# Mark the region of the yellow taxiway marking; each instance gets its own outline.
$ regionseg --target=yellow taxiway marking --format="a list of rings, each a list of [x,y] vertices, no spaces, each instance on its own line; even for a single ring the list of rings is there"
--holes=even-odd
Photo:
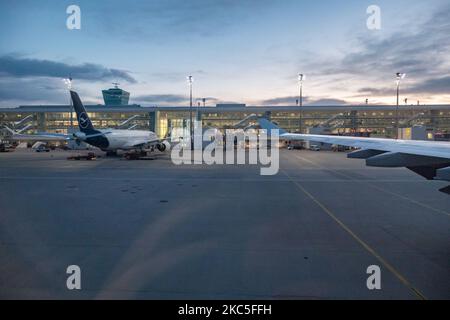
[[[307,190],[299,183],[291,178],[284,170],[281,170],[291,181],[293,183],[318,206],[343,229],[367,251],[373,256],[387,269],[396,277],[398,278],[400,282],[412,291],[419,299],[424,300],[428,299],[416,288],[398,271],[394,267],[363,240],[345,224],[329,209],[323,204]]]
[[[309,163],[315,166],[320,169],[327,171],[331,171],[348,179],[351,181],[359,183],[363,183],[374,189],[400,198],[435,212],[446,215],[450,217],[450,213],[433,207],[410,198],[394,192],[383,189],[367,181],[356,179],[344,173],[336,171],[331,170],[323,167],[314,162],[302,157],[295,155],[298,159]]]

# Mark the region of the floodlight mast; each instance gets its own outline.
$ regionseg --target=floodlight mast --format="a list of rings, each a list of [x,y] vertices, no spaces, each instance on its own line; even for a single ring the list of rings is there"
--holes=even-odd
[[[193,102],[193,95],[192,97],[193,88],[192,90],[193,84],[193,80],[194,80],[192,75],[189,75],[187,78],[189,86],[190,92],[190,134],[190,139],[191,151],[194,150],[193,130],[193,116],[192,112]]]
[[[69,98],[70,112],[70,126],[72,130],[73,128],[73,107],[72,100],[73,99]],[[71,77],[63,79],[63,81],[67,87],[68,90],[70,91],[72,88],[72,78]],[[70,95],[69,96],[70,98]]]
[[[399,104],[400,86],[401,80],[403,80],[406,76],[406,74],[404,73],[396,73],[397,97],[395,121],[395,127],[396,133],[395,135],[397,140],[399,137]]]
[[[299,97],[298,104],[300,108],[299,113],[299,132],[302,133],[302,115],[303,97],[303,82],[306,78],[307,77],[303,74],[299,73],[298,75],[299,89]]]
[[[303,103],[303,92],[302,86],[303,88],[303,82],[306,78],[307,77],[303,74],[298,73],[300,74],[298,74],[299,90],[300,88],[299,95],[299,106],[302,107]]]

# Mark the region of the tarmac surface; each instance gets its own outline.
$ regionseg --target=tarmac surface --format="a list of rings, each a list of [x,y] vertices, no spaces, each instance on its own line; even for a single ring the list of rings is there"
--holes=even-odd
[[[149,161],[128,161],[117,158],[102,158],[95,161],[70,161],[65,159],[74,152],[54,151],[42,154],[24,150],[0,154],[0,298],[5,299],[230,299],[450,299],[450,196],[438,192],[446,183],[425,180],[406,169],[368,168],[362,160],[348,160],[345,153],[280,150],[280,172],[274,176],[260,176],[260,166],[241,166],[173,165],[168,155]],[[81,290],[68,290],[66,268],[77,264],[81,269]],[[381,268],[381,290],[369,290],[367,268],[375,264]]]

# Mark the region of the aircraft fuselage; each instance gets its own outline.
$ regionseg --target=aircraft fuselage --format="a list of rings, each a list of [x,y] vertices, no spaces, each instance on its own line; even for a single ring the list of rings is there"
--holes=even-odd
[[[129,150],[138,148],[137,145],[144,145],[149,143],[152,141],[157,141],[158,139],[155,133],[150,131],[136,130],[106,129],[102,129],[100,130],[96,130],[99,134],[104,133],[105,134],[93,137],[88,137],[83,141],[91,145],[99,148],[104,151]]]

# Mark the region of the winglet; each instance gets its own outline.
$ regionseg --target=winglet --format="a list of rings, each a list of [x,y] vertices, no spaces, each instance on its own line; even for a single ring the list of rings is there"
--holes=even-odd
[[[448,187],[445,187],[439,190],[440,192],[450,195],[450,186],[446,186]]]

